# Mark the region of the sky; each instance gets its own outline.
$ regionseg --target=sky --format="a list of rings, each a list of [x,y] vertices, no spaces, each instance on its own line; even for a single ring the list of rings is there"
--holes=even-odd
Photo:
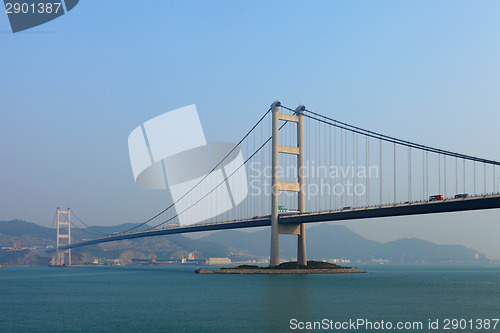
[[[237,142],[276,99],[291,107],[303,104],[310,109],[360,127],[439,148],[500,161],[498,125],[500,121],[500,3],[496,1],[212,1],[107,1],[85,0],[60,18],[30,30],[12,34],[6,14],[0,13],[0,129],[0,220],[23,219],[50,227],[56,207],[69,207],[90,225],[110,225],[142,221],[164,208],[169,197],[163,192],[142,189],[134,183],[128,154],[127,137],[134,128],[157,115],[195,103],[208,141]],[[417,237],[443,244],[462,244],[476,249],[495,259],[500,259],[500,245],[493,236],[500,233],[500,212],[491,211],[357,221],[344,224],[365,237],[385,242],[403,237]]]

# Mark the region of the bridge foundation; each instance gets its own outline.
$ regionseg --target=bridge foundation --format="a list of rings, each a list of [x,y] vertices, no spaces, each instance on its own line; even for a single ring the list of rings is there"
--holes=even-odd
[[[297,254],[297,261],[299,265],[307,266],[305,230],[305,224],[279,225],[279,191],[289,191],[298,192],[298,213],[305,213],[305,181],[304,158],[304,143],[303,118],[305,106],[298,106],[293,115],[282,113],[280,111],[281,104],[278,100],[271,105],[272,111],[272,180],[271,203],[271,236],[270,265],[274,266],[279,264],[279,234],[293,234],[298,235]],[[279,153],[297,155],[298,182],[284,182],[279,180]],[[285,146],[279,145],[279,134],[280,120],[297,123],[297,146]]]

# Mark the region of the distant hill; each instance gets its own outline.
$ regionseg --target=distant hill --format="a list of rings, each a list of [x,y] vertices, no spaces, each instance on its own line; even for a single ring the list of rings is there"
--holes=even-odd
[[[55,230],[41,226],[37,224],[31,222],[27,222],[22,220],[13,220],[9,221],[0,221],[0,233],[6,236],[20,237],[21,236],[29,236],[41,238],[50,238],[55,236]]]
[[[155,254],[159,259],[178,258],[187,257],[189,252],[194,252],[196,257],[226,257],[229,253],[227,248],[221,245],[201,240],[194,240],[179,234],[175,235],[163,236],[106,243],[78,248],[72,250],[72,256],[74,264],[89,262],[100,258],[121,259],[127,263],[133,258],[151,258],[151,254]],[[48,264],[52,252],[45,251],[46,246],[55,246],[56,240],[56,229],[47,228],[33,223],[20,220],[11,221],[0,221],[0,247],[12,247],[20,241],[22,248],[36,248],[36,250],[8,251],[0,251],[0,265],[11,265]],[[116,226],[107,227],[71,228],[72,241],[74,242],[86,239],[101,237],[105,234],[111,234],[130,229],[137,224],[123,224]]]
[[[395,263],[409,264],[418,263],[461,262],[484,261],[488,260],[485,255],[460,245],[440,245],[420,239],[402,239],[385,244],[367,239],[353,232],[345,226],[322,224],[306,229],[307,258],[317,260],[339,258],[346,258],[365,261],[375,259],[387,259]],[[244,232],[233,230],[215,232],[200,239],[221,244],[227,247],[232,252],[246,253],[250,256],[269,256],[270,234],[269,228],[255,232]],[[288,259],[296,257],[296,251],[297,237],[292,235],[280,235],[280,256]],[[479,259],[474,259],[477,252]]]
[[[269,254],[270,238],[270,229],[266,228],[255,232],[246,232],[231,230],[215,232],[196,240],[186,237],[181,234],[112,242],[72,249],[73,263],[85,263],[100,258],[120,259],[128,263],[133,258],[151,258],[151,254],[155,254],[158,259],[178,258],[187,257],[188,253],[194,252],[196,257],[225,257],[231,254],[232,259],[241,260],[267,258]],[[322,224],[307,229],[307,258],[317,260],[339,258],[354,260],[369,261],[373,259],[386,259],[396,263],[406,264],[452,262],[484,262],[488,260],[485,255],[460,245],[441,245],[415,238],[392,241],[385,244],[367,239],[353,232],[345,226]],[[44,249],[48,246],[55,246],[56,230],[20,220],[0,221],[0,247],[12,247],[19,242],[23,248],[36,248],[36,250],[10,251],[0,251],[0,265],[13,264],[21,265],[47,263],[51,254]],[[94,227],[81,229],[75,228],[71,230],[73,242],[85,239],[100,237],[104,234],[111,234],[129,229],[138,225],[132,224],[123,224],[118,226],[104,227]],[[286,259],[290,259],[296,256],[297,237],[290,235],[280,235],[280,257]]]
[[[329,225],[322,225],[308,228],[306,232],[307,252],[308,258],[314,259],[347,257],[361,259],[369,259],[373,257],[373,253],[380,252],[381,243],[366,239],[343,226]],[[235,230],[220,231],[201,238],[201,239],[227,246],[230,251],[238,251],[254,255],[263,256],[269,256],[270,238],[270,230],[266,229],[255,232],[243,232]],[[291,258],[296,256],[297,237],[293,235],[280,235],[280,256]]]
[[[398,263],[441,262],[481,261],[487,260],[486,256],[472,249],[470,249],[460,245],[440,245],[424,240],[413,238],[404,238],[384,244],[380,256],[382,257],[389,258],[394,262]],[[477,259],[475,259],[475,254],[479,255]]]

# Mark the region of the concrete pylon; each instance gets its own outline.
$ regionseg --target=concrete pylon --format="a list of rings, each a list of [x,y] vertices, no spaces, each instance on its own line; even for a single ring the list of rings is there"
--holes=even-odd
[[[271,105],[272,113],[272,171],[271,212],[271,236],[270,265],[274,266],[279,264],[279,234],[293,234],[298,235],[297,260],[298,264],[303,265],[307,265],[306,252],[305,227],[304,223],[292,225],[279,225],[279,191],[289,191],[298,192],[298,207],[299,213],[305,213],[305,199],[304,140],[303,119],[305,108],[304,106],[300,106],[295,110],[294,114],[280,113],[281,103],[277,100]],[[298,182],[283,182],[279,180],[279,153],[297,155]],[[285,146],[279,145],[279,125],[280,120],[297,123],[297,146]]]
[[[299,120],[298,122],[297,137],[297,141],[299,150],[298,159],[298,179],[299,183],[298,204],[298,209],[301,214],[305,213],[305,163],[304,158],[305,154],[304,135],[304,114],[305,108],[302,104],[296,108],[295,112],[298,116]],[[305,229],[305,224],[301,222],[300,226],[300,230],[298,236],[297,261],[299,265],[307,266],[306,246]]]

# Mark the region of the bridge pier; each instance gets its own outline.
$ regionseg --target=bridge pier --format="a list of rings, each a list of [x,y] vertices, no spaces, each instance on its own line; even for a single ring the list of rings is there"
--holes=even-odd
[[[306,248],[305,229],[305,224],[303,223],[299,225],[300,227],[300,233],[298,236],[297,258],[297,261],[299,265],[307,266]]]
[[[297,251],[297,261],[299,265],[307,266],[305,230],[305,224],[283,225],[279,225],[279,191],[291,191],[298,192],[298,209],[299,213],[305,213],[305,181],[304,158],[304,143],[303,118],[305,107],[301,106],[297,107],[294,115],[280,113],[280,109],[281,105],[279,101],[275,101],[271,106],[272,110],[272,171],[271,212],[271,234],[270,257],[270,265],[274,266],[279,264],[279,234],[294,234],[298,236]],[[279,179],[279,153],[297,155],[298,182],[281,182]],[[279,121],[283,120],[297,123],[297,146],[279,146]]]

